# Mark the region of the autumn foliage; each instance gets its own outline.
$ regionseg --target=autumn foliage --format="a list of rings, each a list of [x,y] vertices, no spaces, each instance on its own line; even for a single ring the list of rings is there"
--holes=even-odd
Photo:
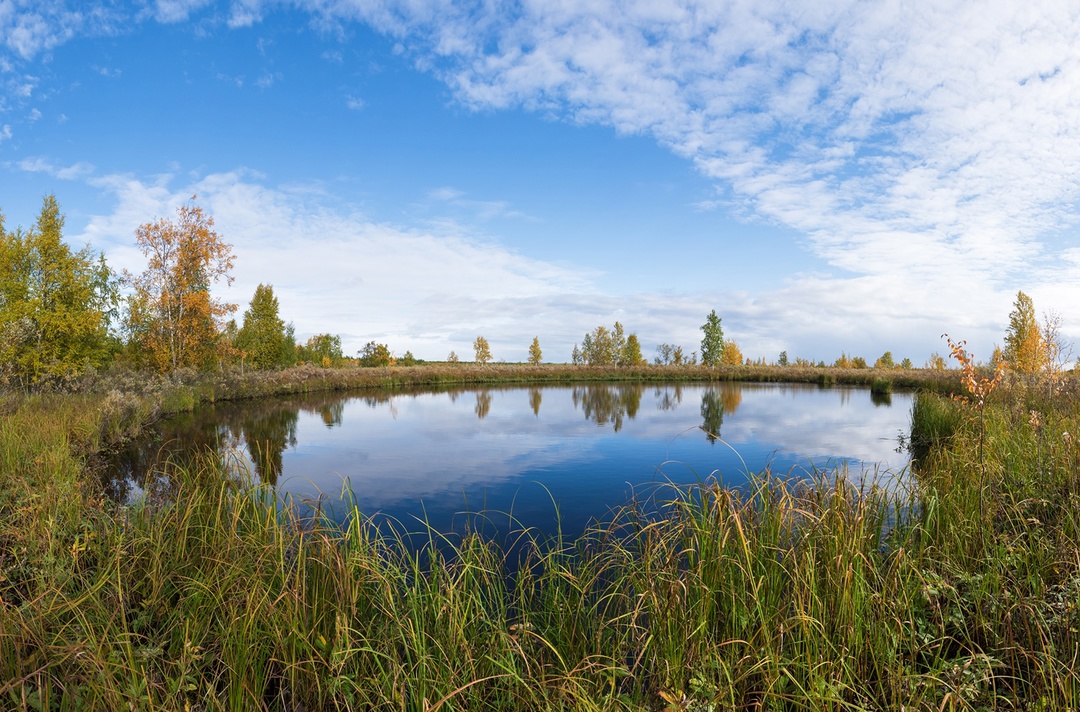
[[[1036,373],[1044,366],[1046,359],[1043,341],[1031,298],[1022,291],[1018,291],[1012,312],[1009,317],[1010,323],[1005,339],[1004,360],[1010,364],[1010,368],[1019,373],[1031,375]]]
[[[539,365],[542,360],[542,351],[540,346],[538,337],[535,336],[529,350],[529,354],[528,363],[531,365]]]
[[[633,333],[627,335],[622,324],[616,320],[613,329],[609,330],[603,326],[598,326],[591,332],[585,334],[579,346],[575,344],[572,354],[572,361],[576,364],[599,366],[636,366],[645,363],[637,335]]]
[[[492,357],[489,344],[485,337],[479,335],[474,342],[475,361],[482,365],[490,361]]]
[[[966,341],[953,342],[947,333],[943,335],[949,345],[951,357],[957,360],[961,367],[961,375],[962,383],[968,395],[957,396],[955,400],[966,404],[971,403],[980,413],[984,408],[987,399],[1000,383],[1007,365],[1005,361],[998,362],[991,377],[979,376],[972,355],[966,351]]]
[[[735,340],[729,338],[724,342],[720,357],[720,364],[727,366],[739,366],[743,364],[743,355],[738,345]]]
[[[45,197],[37,222],[28,230],[5,231],[0,214],[0,385],[7,382],[28,386],[66,377],[104,363],[110,350],[109,325],[116,308],[116,286],[114,277],[101,256],[86,248],[73,252],[63,240],[64,217],[54,196]]]
[[[148,261],[145,271],[137,277],[125,272],[125,278],[134,291],[129,304],[128,327],[138,353],[150,365],[162,372],[184,367],[208,368],[218,357],[220,324],[223,317],[236,310],[236,306],[214,298],[209,289],[219,281],[232,282],[233,255],[231,245],[225,243],[214,229],[213,218],[192,202],[178,208],[176,220],[163,219],[141,225],[136,231],[136,242]]]

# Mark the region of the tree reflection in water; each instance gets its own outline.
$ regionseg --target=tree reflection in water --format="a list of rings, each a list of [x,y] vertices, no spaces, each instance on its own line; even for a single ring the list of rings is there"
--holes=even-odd
[[[487,416],[490,410],[492,399],[491,390],[485,389],[476,392],[476,401],[475,412],[478,418],[482,420]]]
[[[598,385],[576,386],[572,389],[571,397],[574,406],[582,411],[586,418],[600,425],[612,424],[615,432],[621,431],[624,418],[633,419],[637,413],[644,391],[644,385]]]
[[[657,406],[660,411],[668,411],[676,409],[681,403],[682,399],[682,387],[679,383],[672,386],[657,386],[655,390],[655,394],[657,401]]]
[[[242,417],[232,423],[232,434],[237,442],[243,442],[259,482],[276,485],[282,470],[282,454],[285,449],[297,445],[296,431],[300,408],[299,404],[284,404],[274,407],[269,402],[263,407],[245,409]],[[313,407],[304,407],[305,411],[319,414],[326,423],[326,413],[334,409],[321,404]]]
[[[130,501],[138,490],[149,503],[163,504],[173,500],[181,472],[195,470],[197,465],[204,465],[209,460],[215,469],[233,473],[230,461],[222,457],[221,441],[230,439],[227,427],[220,424],[220,411],[211,404],[197,414],[189,412],[171,417],[168,438],[157,442],[143,440],[111,456],[102,469],[102,486],[105,494],[117,501]]]
[[[344,400],[340,399],[323,405],[318,409],[323,422],[328,429],[342,424],[344,409]]]
[[[739,385],[731,383],[722,383],[705,390],[702,395],[700,410],[703,421],[702,427],[709,443],[713,445],[721,436],[721,431],[725,414],[732,416],[742,402],[742,389]]]
[[[224,472],[239,481],[252,481],[275,485],[283,470],[283,451],[297,445],[297,428],[300,411],[318,415],[327,428],[341,426],[345,405],[339,394],[204,405],[196,412],[178,414],[168,418],[168,438],[155,443],[148,437],[113,455],[102,469],[102,485],[106,494],[116,501],[130,501],[139,490],[150,504],[164,504],[173,500],[180,484],[177,480],[180,473],[200,469],[195,466],[212,460],[212,470]],[[385,398],[373,398],[380,403]]]
[[[723,422],[724,410],[719,391],[713,389],[703,391],[700,409],[703,420],[702,427],[710,444],[715,443],[720,436]]]
[[[589,518],[594,496],[598,507],[622,501],[626,485],[640,470],[653,480],[655,463],[674,458],[704,472],[724,465],[726,454],[711,446],[722,439],[744,448],[782,452],[793,463],[811,448],[825,456],[882,463],[895,452],[878,453],[879,434],[905,427],[904,415],[887,415],[911,400],[907,394],[892,395],[894,408],[874,407],[865,395],[850,399],[858,418],[837,411],[837,389],[797,386],[720,383],[593,383],[467,388],[459,384],[440,388],[371,390],[210,404],[160,423],[156,437],[143,440],[117,456],[103,478],[106,490],[118,501],[142,499],[165,505],[199,488],[221,486],[222,473],[242,486],[253,481],[276,486],[268,496],[312,497],[341,488],[343,476],[362,484],[353,492],[366,511],[411,515],[418,512],[449,523],[461,511],[463,492],[490,511],[532,511],[539,519],[550,515],[537,503],[522,504],[516,493],[522,482],[544,482],[561,502],[560,516]],[[671,438],[699,425],[706,436]],[[542,406],[546,419],[537,419]]]

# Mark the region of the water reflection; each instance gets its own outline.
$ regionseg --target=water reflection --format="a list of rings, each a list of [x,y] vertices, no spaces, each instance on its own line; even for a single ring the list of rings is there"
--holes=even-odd
[[[721,430],[725,414],[733,415],[741,403],[742,399],[742,387],[738,384],[725,382],[718,385],[706,388],[702,394],[700,410],[703,421],[701,428],[705,432],[708,442],[713,445],[721,436]]]
[[[286,450],[297,446],[297,427],[302,413],[317,417],[326,429],[340,426],[344,420],[345,402],[339,394],[302,398],[261,399],[242,403],[208,404],[198,411],[173,415],[161,430],[113,456],[104,472],[102,485],[107,495],[118,501],[127,501],[139,495],[156,504],[171,502],[176,493],[175,469],[192,469],[209,459],[232,477],[276,485],[284,469],[283,455]]]
[[[666,481],[693,483],[714,475],[733,487],[766,466],[781,474],[847,465],[855,472],[876,467],[901,470],[907,457],[894,451],[897,435],[909,431],[910,394],[893,393],[890,406],[871,400],[867,389],[721,383],[704,385],[583,384],[555,387],[406,390],[321,395],[217,405],[173,418],[151,439],[118,455],[104,485],[118,501],[141,496],[164,502],[176,495],[166,462],[185,463],[199,457],[216,457],[229,474],[275,485],[279,493],[299,499],[329,497],[331,506],[346,483],[364,513],[380,512],[410,523],[422,518],[445,532],[453,528],[463,510],[511,513],[520,524],[546,529],[559,516],[568,533],[625,501],[629,493]],[[712,447],[721,436],[730,448]]]
[[[892,398],[891,393],[878,393],[871,391],[871,400],[874,405],[879,407],[884,406],[889,408],[892,404]]]
[[[137,496],[142,496],[152,503],[164,503],[172,500],[174,483],[168,472],[177,468],[191,468],[200,460],[209,458],[222,465],[221,451],[222,433],[228,434],[228,426],[222,426],[213,415],[215,407],[209,406],[210,417],[206,412],[178,414],[169,420],[167,434],[140,443],[135,447],[128,448],[114,455],[105,474],[102,484],[105,493],[116,501],[127,501]]]
[[[482,420],[487,416],[490,410],[492,399],[491,390],[485,389],[476,393],[476,401],[475,412],[478,418]]]
[[[344,402],[339,400],[325,405],[319,408],[319,412],[323,422],[327,428],[330,428],[341,425],[344,412]]]
[[[700,410],[703,420],[702,427],[710,444],[714,443],[721,435],[724,413],[724,409],[720,394],[716,389],[710,389],[703,392]]]
[[[243,442],[256,477],[261,482],[276,485],[283,470],[282,456],[285,449],[297,445],[297,427],[300,405],[284,403],[277,406],[247,408],[227,426],[234,442]],[[344,405],[340,403],[320,405],[307,411],[317,413],[324,424],[329,428],[342,422]]]
[[[660,386],[656,387],[655,392],[658,409],[664,411],[674,410],[682,401],[682,387],[680,383],[673,386]]]
[[[634,419],[638,411],[646,387],[637,384],[617,385],[596,385],[574,386],[572,390],[572,400],[575,406],[579,408],[585,417],[599,426],[612,425],[614,432],[622,430],[624,418]]]

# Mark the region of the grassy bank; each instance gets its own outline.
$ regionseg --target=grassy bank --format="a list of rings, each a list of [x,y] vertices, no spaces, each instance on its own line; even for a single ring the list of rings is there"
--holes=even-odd
[[[460,363],[378,368],[321,368],[309,365],[276,371],[249,371],[244,375],[236,368],[219,374],[184,371],[165,377],[123,371],[85,378],[70,384],[73,392],[135,396],[143,406],[170,412],[191,409],[199,403],[314,392],[374,389],[406,389],[461,386],[576,383],[581,382],[623,382],[630,383],[731,381],[817,384],[821,386],[850,385],[872,387],[876,392],[888,393],[895,388],[953,392],[961,387],[957,370],[893,369],[888,370],[803,367],[751,366],[728,367],[684,366],[599,367],[558,364],[533,365]]]
[[[1080,709],[1080,445],[1080,395],[1017,383],[998,390],[984,412],[929,393],[919,394],[913,435],[920,457],[914,490],[899,495],[823,482],[816,488],[796,488],[764,474],[742,494],[710,487],[671,491],[666,518],[651,521],[632,507],[575,542],[529,541],[515,579],[504,576],[505,555],[499,544],[473,536],[414,556],[355,512],[346,531],[320,522],[299,524],[242,483],[226,479],[214,459],[169,473],[181,494],[166,508],[117,507],[101,500],[84,474],[86,456],[160,413],[206,400],[392,383],[483,383],[501,369],[510,381],[547,382],[574,377],[575,369],[448,366],[427,371],[336,372],[152,385],[131,402],[116,384],[86,394],[8,399],[0,407],[0,704],[10,709],[457,709],[847,710]]]

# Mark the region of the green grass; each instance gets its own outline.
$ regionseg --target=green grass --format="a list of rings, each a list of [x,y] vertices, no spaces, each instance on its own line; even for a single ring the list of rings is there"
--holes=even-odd
[[[871,392],[875,395],[887,395],[892,393],[893,388],[893,384],[892,380],[885,378],[875,377],[871,384]]]
[[[922,448],[910,491],[851,485],[838,473],[823,473],[811,487],[762,474],[744,491],[706,485],[667,491],[663,518],[631,506],[572,542],[524,531],[511,551],[475,533],[449,542],[432,531],[420,552],[355,510],[344,529],[330,521],[299,521],[269,493],[229,477],[213,455],[167,472],[179,493],[167,505],[118,507],[97,497],[85,470],[90,454],[201,390],[153,390],[135,403],[115,395],[38,396],[5,402],[0,421],[0,707],[7,709],[541,710],[680,709],[708,710],[1080,710],[1080,445],[1080,398],[1066,390],[1050,398],[1017,384],[996,393],[980,429],[971,409],[941,396],[918,394],[912,437]],[[204,388],[197,400],[221,396]]]

